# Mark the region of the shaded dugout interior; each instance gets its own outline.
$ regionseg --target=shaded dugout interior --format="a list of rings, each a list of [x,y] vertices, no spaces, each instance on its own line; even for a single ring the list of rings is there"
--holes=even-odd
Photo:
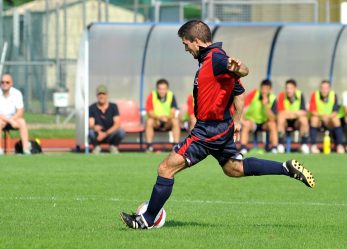
[[[90,104],[95,101],[95,90],[98,84],[104,84],[108,87],[111,100],[128,99],[138,102],[142,110],[145,105],[146,97],[155,86],[157,79],[162,78],[169,79],[170,87],[176,95],[179,106],[186,102],[187,96],[192,92],[194,75],[198,67],[197,61],[188,53],[184,51],[184,46],[177,35],[177,31],[181,24],[142,24],[92,23],[86,31],[81,42],[76,83],[76,102],[77,124],[78,129],[77,140],[78,145],[87,145],[87,118],[86,113]],[[317,88],[322,79],[328,79],[332,81],[334,90],[338,93],[339,97],[343,90],[347,90],[347,57],[347,32],[344,25],[336,24],[228,24],[210,24],[214,42],[222,41],[224,48],[229,55],[239,58],[250,67],[250,75],[241,80],[247,91],[257,87],[262,79],[268,78],[273,81],[276,94],[282,91],[285,80],[289,78],[295,78],[308,101],[310,93]]]

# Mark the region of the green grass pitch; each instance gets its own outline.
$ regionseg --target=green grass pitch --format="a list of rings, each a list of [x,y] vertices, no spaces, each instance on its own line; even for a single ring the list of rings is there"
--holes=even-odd
[[[4,156],[0,158],[0,248],[94,248],[263,248],[347,248],[347,156],[339,155],[326,156],[322,155],[261,155],[262,158],[282,161],[293,157],[303,162],[315,175],[317,182],[316,189],[310,189],[300,182],[284,176],[249,177],[236,179],[224,176],[217,162],[211,157],[176,176],[173,193],[165,208],[167,212],[167,220],[164,228],[145,231],[127,230],[119,218],[120,211],[134,211],[142,201],[148,200],[156,177],[156,167],[166,154],[150,154],[126,153],[118,155],[77,155],[71,154],[30,156]]]

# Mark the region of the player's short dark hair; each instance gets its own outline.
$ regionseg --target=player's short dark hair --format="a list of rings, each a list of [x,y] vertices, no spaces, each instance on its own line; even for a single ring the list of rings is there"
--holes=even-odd
[[[199,20],[191,20],[182,25],[178,31],[178,37],[186,39],[192,42],[196,39],[198,39],[202,41],[203,42],[212,42],[212,36],[211,31],[208,25],[203,22]]]
[[[285,83],[285,85],[291,84],[295,86],[296,88],[297,86],[297,82],[293,79],[288,79]]]
[[[268,87],[272,88],[272,84],[271,80],[267,79],[266,79],[262,81],[260,85],[263,86],[270,86]]]
[[[325,83],[329,84],[330,86],[331,84],[331,82],[329,80],[325,79],[321,81],[321,85]]]
[[[159,79],[156,83],[156,87],[157,87],[162,84],[164,84],[168,86],[169,88],[169,83],[166,79],[163,78]]]

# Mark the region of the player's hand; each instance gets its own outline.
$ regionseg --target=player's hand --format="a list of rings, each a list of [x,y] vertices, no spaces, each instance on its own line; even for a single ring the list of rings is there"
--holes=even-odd
[[[263,95],[262,98],[262,104],[266,106],[267,105],[269,101],[267,96],[265,95]]]
[[[8,118],[8,119],[4,121],[6,122],[13,127],[16,127],[17,122],[12,118]]]
[[[229,71],[234,72],[238,72],[240,69],[242,63],[239,59],[232,57],[234,58],[228,58],[228,65],[227,67]]]
[[[234,122],[234,135],[233,139],[234,137],[234,142],[239,142],[240,140],[240,139],[241,123],[239,122]]]
[[[5,123],[9,123],[10,121],[10,119],[3,115],[0,115],[0,120],[4,121]]]
[[[3,115],[0,115],[0,120],[4,120],[5,122],[6,118],[4,115]]]
[[[166,116],[161,116],[160,115],[159,120],[163,122],[168,122],[168,117]]]
[[[96,132],[101,132],[102,130],[102,126],[100,125],[96,125],[95,124],[94,129]]]
[[[325,114],[324,113],[321,117],[322,120],[324,124],[327,124],[328,122],[328,116]]]
[[[105,132],[101,131],[98,133],[97,140],[99,142],[100,142],[104,140],[107,136],[107,133]]]

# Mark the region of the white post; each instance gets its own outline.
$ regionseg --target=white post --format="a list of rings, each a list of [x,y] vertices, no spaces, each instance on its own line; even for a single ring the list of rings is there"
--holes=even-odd
[[[109,3],[110,5],[109,0],[106,0],[105,3],[105,18],[107,23],[109,20]]]
[[[215,20],[214,7],[214,5],[213,0],[209,0],[208,7],[208,22],[209,20],[211,22]]]
[[[98,22],[100,22],[102,17],[100,16],[102,15],[101,10],[101,0],[98,0]]]
[[[13,13],[13,45],[17,48],[19,47],[20,43],[20,21],[19,14],[17,10],[14,10]]]
[[[185,4],[183,2],[179,2],[179,20],[180,22],[184,22],[184,8]]]
[[[160,20],[160,6],[161,2],[160,1],[156,1],[155,4],[155,22],[159,22]]]
[[[67,6],[68,8],[66,0],[63,1],[64,6],[63,11],[63,24],[64,28],[63,33],[63,45],[64,49],[63,54],[63,61],[64,63],[62,67],[61,80],[61,86],[65,89],[67,89],[67,60],[68,54],[67,56],[68,42],[68,34],[67,29],[68,25]]]
[[[317,24],[319,17],[319,5],[317,1],[314,3],[314,22],[316,22]]]
[[[82,3],[82,16],[83,22],[82,20],[83,25],[83,29],[87,28],[86,27],[86,0],[83,0]]]
[[[202,11],[201,12],[201,18],[202,20],[206,20],[206,0],[201,0]]]
[[[2,75],[3,67],[4,62],[5,62],[7,50],[8,45],[7,42],[4,42],[4,45],[2,51],[0,62],[0,75]]]
[[[326,0],[325,15],[326,13],[325,20],[326,18],[326,23],[330,23],[330,0]]]
[[[55,28],[55,50],[56,74],[56,86],[62,87],[61,86],[62,82],[61,81],[61,71],[60,50],[60,43],[61,39],[60,32],[60,6],[58,3],[56,6],[55,12],[56,20],[55,18],[56,23]]]
[[[85,75],[84,88],[84,139],[85,153],[89,154],[88,132],[89,134],[89,31],[87,31],[87,37],[84,44],[85,55],[84,66],[85,70],[84,71]]]
[[[341,3],[340,22],[343,24],[347,24],[347,2],[343,2],[345,3]]]
[[[134,15],[134,22],[137,23],[138,19],[137,21],[138,9],[138,4],[139,6],[138,0],[134,0],[134,11],[133,9]]]
[[[4,28],[3,23],[3,0],[0,0],[0,47],[2,47],[3,43],[3,26]]]

